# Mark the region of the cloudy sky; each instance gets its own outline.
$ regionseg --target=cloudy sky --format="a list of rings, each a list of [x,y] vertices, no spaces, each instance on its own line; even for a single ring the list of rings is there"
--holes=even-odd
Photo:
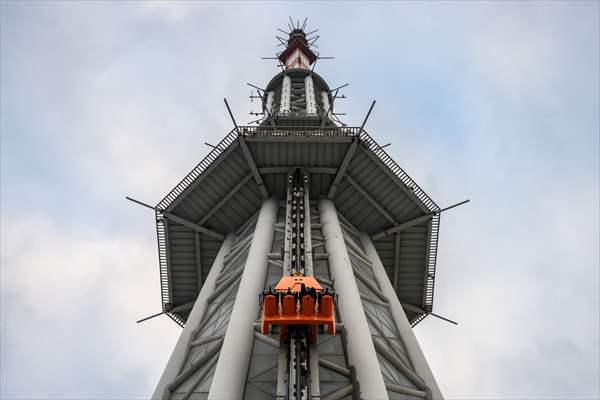
[[[276,27],[285,27],[288,16],[309,19],[309,28],[321,28],[321,54],[337,57],[317,64],[317,71],[333,86],[351,83],[337,107],[350,125],[359,125],[373,98],[378,102],[366,128],[381,143],[392,143],[388,151],[440,206],[446,206],[469,197],[473,201],[442,216],[434,311],[460,322],[457,327],[429,317],[415,329],[444,394],[449,398],[527,399],[600,398],[599,303],[600,2],[575,2],[299,3],[23,2],[1,1],[0,120],[1,136],[1,398],[148,398],[181,330],[165,316],[137,326],[135,319],[160,311],[155,227],[152,212],[125,201],[125,194],[155,204],[210,150],[203,142],[216,142],[232,128],[222,100],[227,96],[240,124],[251,120],[248,81],[264,86],[277,71],[273,63],[258,58],[274,54]]]

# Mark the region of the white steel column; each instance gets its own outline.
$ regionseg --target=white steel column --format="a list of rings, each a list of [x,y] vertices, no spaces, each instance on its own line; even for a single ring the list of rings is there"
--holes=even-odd
[[[267,97],[266,104],[266,108],[267,110],[269,115],[272,114],[273,110],[274,94],[275,94],[274,91],[269,91]]]
[[[370,333],[357,286],[335,207],[332,201],[323,199],[318,202],[325,245],[328,256],[330,273],[335,282],[335,290],[339,293],[338,306],[346,332],[347,348],[349,363],[356,368],[356,376],[360,386],[360,397],[366,399],[389,399]]]
[[[411,326],[389,279],[384,267],[374,246],[369,236],[365,233],[361,233],[361,243],[372,264],[372,269],[383,293],[389,300],[390,310],[396,326],[399,331],[413,365],[418,376],[422,378],[430,390],[433,399],[443,399],[442,394],[415,336]]]
[[[259,311],[258,296],[264,286],[267,271],[268,255],[272,248],[276,219],[279,206],[277,199],[269,199],[264,201],[259,213],[252,241],[242,275],[225,337],[212,382],[208,398],[214,400],[242,399],[245,386],[254,337],[254,323]]]
[[[290,111],[291,101],[291,76],[284,76],[282,83],[282,88],[280,104],[279,111],[281,113],[287,113]]]
[[[222,269],[224,264],[224,258],[229,252],[234,241],[235,235],[231,233],[226,237],[221,246],[194,305],[183,330],[176,344],[174,349],[156,388],[151,399],[162,399],[166,388],[177,376],[185,359],[193,331],[196,330],[201,321],[206,309],[209,296],[213,294],[217,277]]]
[[[309,115],[316,114],[316,103],[314,85],[313,80],[311,75],[307,75],[305,78],[305,89],[306,111]]]

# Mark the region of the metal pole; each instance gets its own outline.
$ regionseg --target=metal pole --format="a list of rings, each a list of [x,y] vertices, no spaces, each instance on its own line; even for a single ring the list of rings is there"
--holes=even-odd
[[[201,321],[207,306],[207,299],[214,292],[216,279],[224,265],[224,261],[225,255],[229,252],[234,241],[235,234],[228,234],[222,244],[204,283],[201,291],[193,307],[189,317],[168,362],[151,399],[162,399],[166,387],[176,378],[185,359],[188,347],[190,346],[193,332]]]
[[[388,399],[388,396],[379,364],[364,312],[359,311],[363,308],[354,274],[352,269],[335,207],[332,201],[323,198],[318,204],[326,250],[329,257],[329,265],[331,276],[335,281],[336,289],[339,294],[338,306],[346,331],[347,348],[349,363],[356,368],[356,376],[360,384],[360,397],[367,399]]]
[[[377,252],[369,236],[361,232],[360,239],[364,249],[372,263],[372,270],[384,295],[389,299],[389,308],[395,323],[404,343],[410,359],[418,376],[423,379],[431,391],[433,399],[443,399],[442,394],[415,336],[413,331],[389,279]]]
[[[268,199],[263,202],[258,218],[242,276],[240,282],[224,341],[214,375],[208,397],[209,400],[241,399],[243,396],[254,338],[254,323],[258,313],[258,295],[264,287],[267,269],[268,255],[271,251],[277,214],[279,208],[277,199]]]

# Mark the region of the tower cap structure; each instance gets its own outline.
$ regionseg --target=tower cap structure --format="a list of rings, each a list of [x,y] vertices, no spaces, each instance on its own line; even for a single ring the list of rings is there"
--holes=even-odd
[[[304,31],[305,24],[291,25],[284,51],[276,58],[286,66],[262,90],[256,85],[263,110],[256,126],[239,126],[226,100],[234,128],[154,209],[156,213],[163,311],[184,328],[154,393],[153,399],[191,399],[304,400],[361,398],[370,399],[442,399],[442,395],[411,328],[432,311],[440,209],[364,129],[366,121],[356,128],[341,123],[332,111],[339,90],[331,90],[325,80],[310,68],[320,56],[310,48],[315,42]]]
[[[326,81],[315,72],[304,68],[290,68],[276,75],[261,94],[265,114],[258,126],[236,126],[213,149],[156,207],[163,310],[180,325],[184,325],[193,303],[201,289],[219,248],[227,233],[241,229],[248,218],[258,211],[263,200],[269,197],[285,198],[287,175],[291,168],[302,167],[308,174],[312,199],[327,198],[333,201],[343,221],[371,236],[388,275],[411,323],[415,325],[432,311],[440,214],[438,206],[362,127],[341,126],[330,117],[334,98]],[[311,62],[317,57],[307,46],[305,32],[298,27],[289,32],[288,46],[279,56],[282,61],[289,60],[298,51]]]
[[[277,58],[285,65],[286,69],[300,68],[305,69],[309,69],[312,64],[317,60],[317,55],[310,49],[305,32],[299,28],[294,28],[289,34],[289,38],[287,42],[287,47]]]

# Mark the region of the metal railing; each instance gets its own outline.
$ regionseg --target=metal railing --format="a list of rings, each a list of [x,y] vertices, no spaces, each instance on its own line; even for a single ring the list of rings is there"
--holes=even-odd
[[[175,314],[166,311],[166,306],[172,304],[172,295],[169,284],[168,262],[166,229],[163,218],[160,211],[155,211],[157,226],[158,249],[159,259],[159,268],[162,310],[179,325],[182,327],[185,325],[185,322]]]
[[[240,129],[240,134],[244,136],[286,136],[309,137],[341,137],[339,136],[352,137],[359,136],[360,131],[360,127],[337,127],[333,126],[329,127],[321,127],[301,126],[297,127],[291,126],[241,126]]]
[[[435,213],[431,222],[431,230],[429,240],[428,258],[426,264],[426,275],[424,289],[424,306],[430,310],[433,304],[433,300],[436,266],[440,215],[436,212],[441,209],[400,166],[376,143],[374,139],[363,130],[360,134],[360,140],[365,145],[391,170],[422,203],[430,213]],[[413,321],[412,326],[416,326],[428,314],[424,314],[423,317],[419,317]]]
[[[434,212],[440,210],[439,206],[421,189],[417,183],[413,181],[411,177],[384,151],[366,131],[362,130],[360,137],[362,143],[364,144],[404,183],[426,207],[430,212]]]
[[[438,241],[440,218],[440,213],[433,216],[431,223],[431,228],[428,259],[427,266],[427,274],[425,288],[425,305],[428,310],[431,310],[433,303],[434,288],[437,258]]]
[[[360,127],[290,127],[256,126],[238,126],[239,132],[234,128],[207,154],[203,160],[186,175],[158,204],[157,208],[161,210],[166,210],[180,194],[184,192],[196,179],[205,170],[216,160],[223,151],[237,139],[239,135],[251,137],[254,136],[287,136],[310,137],[320,137],[359,136],[360,131]]]

